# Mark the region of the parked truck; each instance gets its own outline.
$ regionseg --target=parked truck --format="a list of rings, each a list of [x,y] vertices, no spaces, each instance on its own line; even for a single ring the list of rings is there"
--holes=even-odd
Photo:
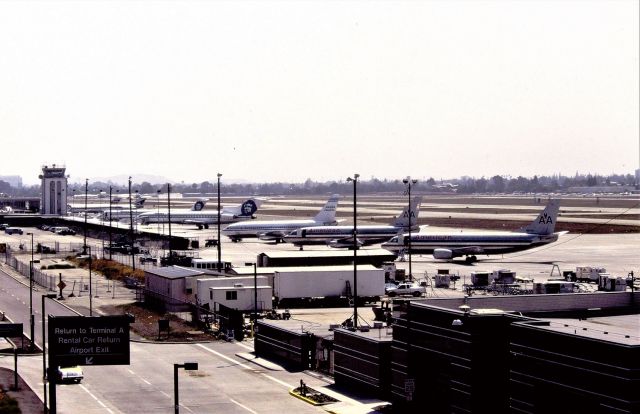
[[[292,269],[291,271],[274,271],[273,286],[274,305],[281,307],[310,306],[335,306],[353,303],[355,290],[353,285],[354,279],[353,266],[328,266],[326,267],[313,267]],[[377,302],[384,293],[385,271],[370,265],[360,265],[357,269],[357,303]]]

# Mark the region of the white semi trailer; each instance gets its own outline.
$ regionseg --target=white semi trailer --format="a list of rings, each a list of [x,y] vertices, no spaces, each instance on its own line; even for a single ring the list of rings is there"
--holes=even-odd
[[[354,286],[354,271],[353,266],[330,266],[326,267],[318,267],[298,268],[290,270],[281,270],[274,272],[273,287],[274,305],[281,307],[304,305],[328,306],[352,303],[355,291]],[[380,296],[384,295],[385,271],[369,265],[359,265],[357,269],[357,299],[359,304],[378,301]]]

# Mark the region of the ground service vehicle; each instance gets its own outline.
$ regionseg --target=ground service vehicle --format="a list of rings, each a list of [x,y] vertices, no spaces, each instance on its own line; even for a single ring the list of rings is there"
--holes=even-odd
[[[6,227],[4,230],[6,234],[18,234],[22,235],[23,234],[23,230],[21,228],[13,227]]]
[[[417,297],[421,296],[426,293],[426,287],[411,283],[401,283],[395,288],[391,288],[387,290],[387,295],[391,297],[401,295],[411,295]]]
[[[308,305],[329,306],[349,304],[353,299],[353,266],[329,266],[316,268],[302,267],[293,267],[289,270],[273,272],[273,287],[274,305],[281,307],[306,306]],[[360,265],[357,271],[357,285],[358,303],[376,302],[384,293],[384,270],[376,268],[370,265]]]

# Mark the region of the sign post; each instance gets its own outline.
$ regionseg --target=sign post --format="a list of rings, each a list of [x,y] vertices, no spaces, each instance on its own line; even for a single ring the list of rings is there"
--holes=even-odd
[[[125,315],[93,317],[73,316],[49,316],[48,334],[49,342],[49,371],[48,376],[50,384],[50,412],[56,414],[56,397],[55,386],[57,379],[57,367],[62,366],[87,365],[130,365],[129,323],[133,321],[131,316]]]

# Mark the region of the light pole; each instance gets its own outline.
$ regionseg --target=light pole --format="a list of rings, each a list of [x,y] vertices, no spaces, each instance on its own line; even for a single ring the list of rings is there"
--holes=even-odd
[[[159,211],[160,203],[160,199],[161,189],[158,189],[157,192],[157,203],[156,201],[157,207],[157,232],[159,236],[160,234],[160,215]]]
[[[198,362],[186,362],[183,364],[174,364],[174,400],[175,414],[179,414],[179,401],[178,380],[178,369],[183,368],[186,370],[198,370]]]
[[[217,236],[218,242],[217,240],[218,263],[218,272],[222,271],[221,270],[221,250],[220,227],[221,216],[220,193],[220,179],[222,175],[221,173],[217,173],[217,231]]]
[[[83,250],[83,254],[86,254],[87,242],[87,211],[88,207],[87,203],[88,195],[88,177],[85,181],[85,193],[84,214],[84,237]]]
[[[130,175],[128,181],[129,204],[130,227],[130,244],[132,260],[132,269],[135,274],[135,249],[134,245],[135,243],[133,227],[132,201],[131,188],[132,180]]]
[[[409,265],[409,280],[411,281],[413,280],[412,273],[411,248],[411,234],[413,225],[412,221],[414,214],[411,207],[411,187],[417,183],[417,179],[413,179],[409,176],[402,180],[405,185],[408,196],[408,200],[409,206],[408,210],[409,218],[409,241],[408,245]]]
[[[112,214],[112,187],[110,184],[109,189],[109,260],[112,260],[112,252],[111,248],[112,242],[112,219],[113,221]],[[104,250],[103,252],[103,257],[104,255]]]
[[[30,270],[29,277],[30,297],[29,301],[30,315],[30,336],[31,340],[30,349],[32,353],[34,349],[34,343],[35,339],[34,326],[33,299],[33,282],[34,250],[34,233],[26,233],[31,236],[31,253]]]
[[[357,285],[357,217],[357,193],[356,186],[359,176],[356,172],[353,177],[348,177],[346,182],[353,182],[353,240],[354,262],[354,281],[353,286],[354,308],[353,325],[356,330],[357,328],[358,319],[357,308],[358,304]]]
[[[46,353],[46,340],[45,317],[45,298],[55,299],[56,295],[55,293],[49,293],[41,296],[42,300],[41,312],[42,316],[42,343],[43,375],[44,397],[43,401],[44,405],[44,413],[46,414],[48,412],[47,403],[47,386]]]
[[[92,311],[92,296],[93,298],[92,291],[92,254],[91,247],[87,245],[87,248],[89,252],[89,292],[90,312],[90,316],[93,316]]]
[[[170,194],[171,190],[170,183],[167,183],[167,198],[168,218],[168,222],[169,244],[169,265],[173,264],[173,256],[171,238],[171,220],[170,199]]]

